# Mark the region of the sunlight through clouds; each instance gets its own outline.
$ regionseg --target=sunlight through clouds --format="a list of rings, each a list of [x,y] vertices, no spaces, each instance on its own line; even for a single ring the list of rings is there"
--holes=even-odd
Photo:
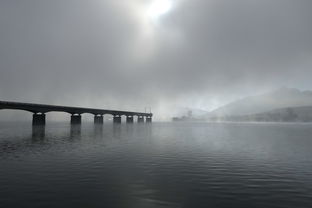
[[[144,1],[138,0],[132,2],[128,4],[128,8],[135,20],[138,25],[139,30],[136,38],[133,42],[133,47],[131,47],[132,52],[133,60],[137,62],[145,62],[156,53],[161,45],[177,45],[181,44],[183,39],[181,32],[177,28],[169,27],[166,23],[166,18],[173,16],[178,2],[173,0],[152,0]]]

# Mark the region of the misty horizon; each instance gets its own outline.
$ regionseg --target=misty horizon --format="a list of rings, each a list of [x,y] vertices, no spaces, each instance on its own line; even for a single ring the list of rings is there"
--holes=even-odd
[[[312,51],[311,39],[312,35],[310,1],[252,1],[240,0],[233,2],[195,0],[195,1],[176,0],[166,7],[151,11],[149,1],[134,0],[124,3],[117,1],[55,1],[51,2],[34,0],[24,1],[10,1],[0,1],[0,66],[1,70],[0,83],[0,96],[1,100],[101,108],[107,108],[136,111],[144,111],[144,107],[152,107],[153,111],[160,119],[164,119],[171,109],[179,107],[192,107],[209,111],[243,97],[259,94],[285,86],[306,90],[312,90],[310,79],[312,65],[310,58]]]

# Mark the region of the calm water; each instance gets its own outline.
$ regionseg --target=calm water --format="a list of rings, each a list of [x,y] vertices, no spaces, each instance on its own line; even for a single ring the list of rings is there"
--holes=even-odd
[[[280,207],[307,208],[312,207],[312,124],[222,124],[200,123],[163,123],[124,125],[105,124],[104,127],[86,123],[79,128],[62,123],[48,124],[45,129],[32,129],[31,124],[0,123],[0,207],[106,207],[130,208],[163,207],[229,207],[248,208],[257,207],[261,208]]]

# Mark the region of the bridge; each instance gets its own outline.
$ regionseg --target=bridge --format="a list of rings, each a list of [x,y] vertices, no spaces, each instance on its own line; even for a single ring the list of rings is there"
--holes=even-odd
[[[99,109],[76,107],[62,106],[41,104],[25,103],[16,102],[0,101],[0,109],[18,110],[22,110],[27,111],[33,113],[33,117],[32,124],[35,125],[46,125],[46,113],[51,112],[63,112],[67,113],[71,115],[71,124],[81,124],[81,115],[87,113],[94,115],[94,123],[99,124],[104,124],[104,115],[108,114],[113,116],[113,123],[121,123],[122,116],[126,116],[126,123],[134,123],[134,117],[137,117],[137,122],[140,123],[145,123],[143,122],[151,123],[153,114],[151,113],[147,113],[124,111]]]

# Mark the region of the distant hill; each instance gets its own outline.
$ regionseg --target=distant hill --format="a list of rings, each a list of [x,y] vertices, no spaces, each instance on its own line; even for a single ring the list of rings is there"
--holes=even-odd
[[[254,114],[244,115],[232,115],[213,117],[211,117],[207,120],[218,121],[256,121],[287,122],[312,122],[312,106],[303,106],[301,107],[290,107],[277,109],[266,112]]]
[[[297,89],[289,88],[282,88],[277,90],[260,95],[247,97],[228,104],[215,110],[210,112],[205,115],[206,118],[211,118],[231,116],[243,116],[259,114],[263,113],[267,113],[271,111],[282,111],[289,107],[294,108],[299,112],[304,111],[305,113],[312,112],[311,105],[312,107],[312,91],[301,91]],[[296,108],[301,107],[303,108]]]

